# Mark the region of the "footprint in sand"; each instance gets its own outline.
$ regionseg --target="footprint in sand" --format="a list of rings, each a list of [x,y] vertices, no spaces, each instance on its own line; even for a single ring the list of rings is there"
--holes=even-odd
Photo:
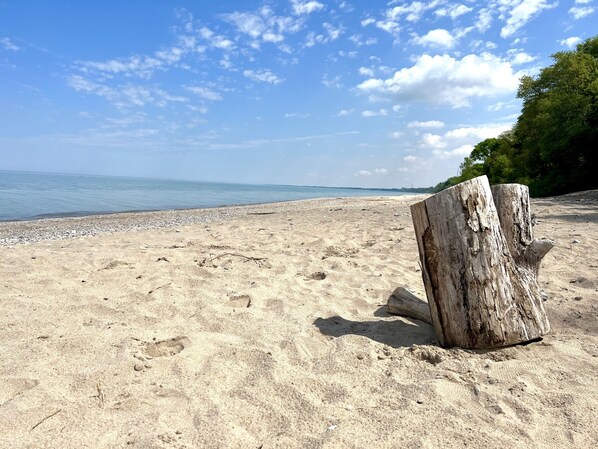
[[[330,349],[327,344],[322,341],[318,336],[296,336],[289,347],[294,348],[296,356],[303,361],[325,357],[330,354]]]
[[[123,261],[119,260],[115,260],[111,262],[104,267],[103,266],[103,270],[110,270],[116,268],[120,266],[127,266],[131,265],[130,263]]]
[[[146,356],[152,357],[152,358],[173,356],[179,353],[190,344],[190,340],[184,336],[179,336],[177,337],[165,340],[148,343],[146,343],[143,350]]]
[[[0,406],[1,406],[11,401],[27,391],[32,389],[36,387],[39,383],[39,381],[35,379],[21,378],[3,378],[3,387],[0,391]]]
[[[321,271],[318,271],[311,274],[306,277],[309,280],[322,280],[326,279],[327,275],[325,272]]]
[[[249,308],[252,303],[251,297],[248,295],[231,295],[229,300],[224,305],[231,308]]]
[[[352,244],[348,244],[341,246],[330,246],[326,247],[324,254],[324,258],[333,257],[352,257],[356,255],[360,250],[354,242],[349,242]]]
[[[575,279],[572,279],[569,283],[573,284],[578,287],[589,289],[593,289],[598,285],[593,281],[583,277],[579,277]]]

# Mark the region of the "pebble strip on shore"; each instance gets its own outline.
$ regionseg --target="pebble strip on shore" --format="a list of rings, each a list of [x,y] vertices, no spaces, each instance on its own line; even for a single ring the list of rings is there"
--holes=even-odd
[[[407,195],[405,196],[337,198],[315,199],[242,206],[236,206],[202,209],[171,210],[143,212],[132,212],[76,217],[47,218],[34,220],[20,221],[0,222],[0,246],[12,246],[20,244],[28,244],[48,240],[63,240],[85,236],[91,236],[110,233],[175,227],[222,221],[227,219],[255,214],[268,214],[333,207],[364,208],[373,201],[400,199],[408,198],[412,200],[415,196]]]

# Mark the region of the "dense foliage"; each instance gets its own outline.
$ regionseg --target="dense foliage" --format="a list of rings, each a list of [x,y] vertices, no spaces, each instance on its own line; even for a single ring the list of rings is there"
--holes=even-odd
[[[438,191],[476,176],[487,175],[491,184],[515,182],[528,185],[533,196],[553,195],[598,187],[598,35],[578,45],[575,51],[559,52],[553,55],[554,64],[543,69],[536,77],[524,76],[521,80],[517,96],[523,100],[523,109],[513,129],[495,138],[487,139],[479,143],[461,165],[459,175],[437,185],[434,190]]]

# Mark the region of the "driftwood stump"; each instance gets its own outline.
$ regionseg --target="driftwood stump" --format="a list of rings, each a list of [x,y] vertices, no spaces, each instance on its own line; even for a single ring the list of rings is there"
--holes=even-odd
[[[519,184],[499,184],[491,187],[492,196],[496,207],[502,229],[511,255],[519,267],[527,269],[537,278],[541,260],[554,246],[553,242],[547,239],[533,239],[529,194],[529,190],[527,186]]]
[[[487,178],[483,176],[454,186],[411,206],[412,217],[419,250],[423,278],[432,322],[441,346],[457,346],[465,348],[489,349],[535,340],[550,330],[537,281],[538,268],[541,259],[552,246],[550,241],[533,240],[527,188],[517,185],[495,186],[494,191],[498,200],[496,206]]]

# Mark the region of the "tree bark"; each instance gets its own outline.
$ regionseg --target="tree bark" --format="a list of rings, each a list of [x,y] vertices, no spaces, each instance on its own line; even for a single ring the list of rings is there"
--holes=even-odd
[[[517,184],[500,184],[492,186],[491,190],[503,232],[511,255],[519,267],[529,269],[537,279],[540,265],[542,259],[555,244],[549,239],[533,239],[533,231],[530,208],[529,191],[528,186]]]
[[[526,216],[529,223],[529,234],[523,237],[529,244],[513,257],[510,246],[505,238],[487,178],[483,176],[465,182],[443,191],[411,206],[412,217],[419,250],[423,279],[433,324],[440,344],[445,347],[458,346],[465,348],[489,349],[535,340],[550,330],[537,282],[537,270],[530,269],[531,253],[531,221],[529,217],[529,201],[519,199],[524,193],[520,188],[513,200],[499,199],[500,209],[516,209],[511,212],[500,213],[506,218],[510,213],[512,217]],[[528,204],[527,214],[515,210],[522,204]]]

